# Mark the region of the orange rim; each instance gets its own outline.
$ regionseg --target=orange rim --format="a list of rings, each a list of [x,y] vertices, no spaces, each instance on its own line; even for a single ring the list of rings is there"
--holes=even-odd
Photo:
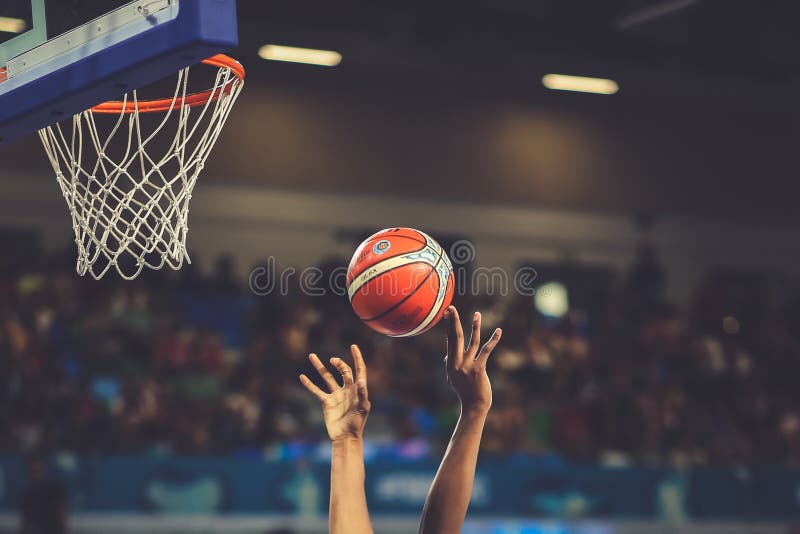
[[[0,68],[0,82],[3,82],[7,80],[7,72],[6,68],[2,67],[4,68]]]
[[[191,107],[202,106],[209,102],[218,99],[220,95],[230,93],[233,84],[229,82],[222,87],[218,87],[202,92],[190,94],[183,97],[161,99],[155,100],[139,101],[136,105],[130,101],[109,101],[91,108],[91,112],[110,114],[132,113],[136,112],[143,113],[163,112],[178,108],[184,105]],[[238,61],[224,54],[217,54],[202,61],[203,64],[223,68],[229,68],[236,78],[241,81],[245,79],[245,69]]]

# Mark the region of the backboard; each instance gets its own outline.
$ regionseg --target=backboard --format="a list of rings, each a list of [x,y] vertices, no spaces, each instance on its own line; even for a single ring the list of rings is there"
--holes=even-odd
[[[4,0],[0,6],[0,145],[4,144],[134,89],[161,79],[213,55],[237,46],[236,2],[230,0]]]

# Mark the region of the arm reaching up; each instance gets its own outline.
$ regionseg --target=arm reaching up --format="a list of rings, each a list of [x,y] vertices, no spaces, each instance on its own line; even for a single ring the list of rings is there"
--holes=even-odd
[[[321,401],[327,431],[333,443],[331,470],[331,483],[329,521],[330,534],[373,534],[368,511],[364,486],[365,475],[362,434],[370,409],[370,403],[368,399],[366,365],[357,345],[351,345],[351,351],[355,365],[355,375],[349,365],[339,358],[333,358],[329,361],[342,375],[343,385],[339,386],[338,382],[314,353],[308,358],[330,390],[328,394],[310,381],[306,375],[300,375],[300,382]]]
[[[447,353],[445,360],[448,381],[461,402],[461,414],[441,464],[430,489],[424,506],[419,534],[460,534],[470,501],[482,431],[492,400],[491,386],[486,370],[486,364],[489,356],[499,341],[502,333],[500,329],[495,329],[489,341],[479,349],[480,341],[481,315],[476,312],[473,317],[471,338],[468,348],[464,348],[464,336],[457,310],[451,305],[443,316],[448,320]]]

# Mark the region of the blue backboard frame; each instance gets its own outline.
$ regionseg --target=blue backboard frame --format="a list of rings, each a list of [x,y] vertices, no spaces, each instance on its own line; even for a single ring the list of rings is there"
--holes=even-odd
[[[236,0],[170,0],[170,8],[131,23],[103,37],[75,47],[0,83],[0,146],[105,101],[117,98],[127,91],[156,81],[215,54],[229,50],[238,44]]]

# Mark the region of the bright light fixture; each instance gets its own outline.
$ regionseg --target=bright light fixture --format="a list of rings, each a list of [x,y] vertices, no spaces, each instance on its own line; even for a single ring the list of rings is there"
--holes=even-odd
[[[550,89],[611,95],[617,93],[619,89],[618,85],[615,81],[608,79],[577,76],[558,74],[548,74],[542,77],[542,82],[544,86]]]
[[[17,18],[5,17],[0,17],[0,32],[21,33],[26,30],[27,25],[25,20]]]
[[[278,45],[268,44],[261,47],[259,51],[259,56],[263,59],[270,60],[309,64],[325,66],[336,66],[341,62],[342,58],[341,54],[335,51],[312,49]]]
[[[567,288],[562,284],[558,282],[548,282],[539,287],[534,294],[534,305],[539,312],[546,317],[557,318],[563,317],[569,310],[569,301]]]

